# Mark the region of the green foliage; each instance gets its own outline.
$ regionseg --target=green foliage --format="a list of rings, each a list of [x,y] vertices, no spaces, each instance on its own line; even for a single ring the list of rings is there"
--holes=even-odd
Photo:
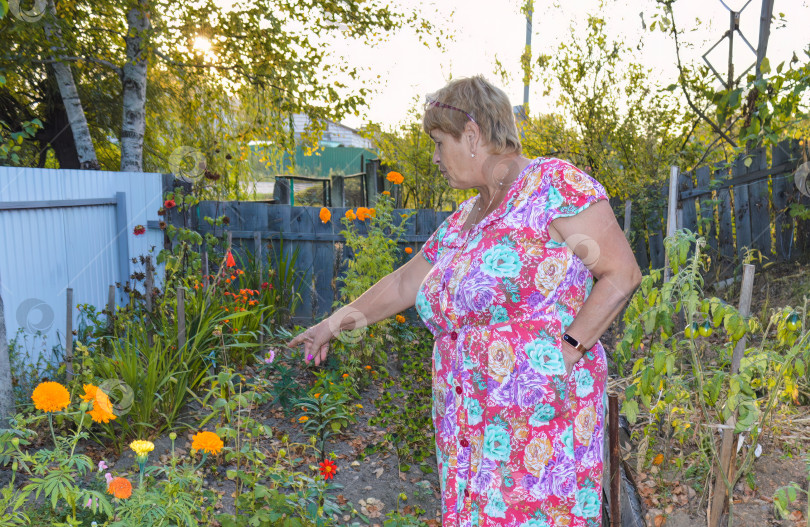
[[[378,124],[371,124],[366,129],[366,136],[373,140],[383,163],[388,169],[403,174],[404,180],[397,190],[401,193],[399,204],[404,208],[444,210],[454,198],[455,191],[449,188],[446,180],[433,162],[434,143],[422,128],[417,111],[412,109],[409,122],[401,124],[397,129],[385,130]]]
[[[423,471],[429,471],[431,467],[421,462],[435,453],[435,448],[431,413],[432,405],[431,363],[432,357],[432,337],[424,327],[417,329],[398,323],[394,328],[392,348],[396,350],[403,369],[400,375],[385,380],[383,384],[383,392],[376,404],[378,414],[370,420],[370,424],[381,426],[386,430],[385,440],[394,446],[400,461],[400,470],[408,471],[412,462],[418,463]],[[367,448],[366,455],[380,449],[386,443],[382,442]]]
[[[374,213],[365,220],[367,231],[366,235],[360,234],[357,223],[345,217],[340,220],[346,228],[340,234],[346,239],[346,244],[352,251],[352,257],[348,261],[348,268],[340,289],[341,299],[347,303],[352,302],[378,281],[393,271],[396,263],[400,261],[398,242],[405,231],[405,222],[413,213],[405,215],[395,223],[393,215],[393,201],[389,196],[381,195],[378,200],[376,209],[371,209]]]
[[[349,404],[360,397],[352,381],[347,378],[338,379],[336,373],[325,371],[314,372],[317,379],[307,396],[296,401],[294,405],[302,411],[298,421],[303,423],[304,431],[312,437],[316,438],[321,454],[321,460],[325,460],[326,452],[326,442],[328,438],[346,428],[349,423],[357,422],[353,412],[349,408]]]
[[[655,431],[664,426],[680,443],[694,439],[707,446],[711,459],[716,461],[719,456],[710,427],[733,422],[736,433],[747,432],[753,445],[739,456],[734,478],[726,483],[731,488],[752,463],[757,444],[769,415],[778,404],[798,401],[798,385],[807,382],[806,371],[810,358],[810,334],[803,324],[795,324],[794,313],[806,313],[806,306],[800,310],[788,307],[773,312],[764,329],[756,317],[743,317],[737,309],[719,298],[703,296],[701,272],[706,268],[705,241],[688,231],[678,231],[675,236],[666,239],[665,244],[674,275],[667,281],[662,281],[662,270],[655,270],[643,278],[641,286],[629,303],[624,319],[626,326],[621,340],[616,348],[616,360],[621,374],[627,374],[625,367],[631,366],[622,409],[631,422],[645,422],[646,438],[653,438]],[[733,349],[744,339],[747,345],[736,372],[730,368]],[[644,350],[634,355],[634,350]]]

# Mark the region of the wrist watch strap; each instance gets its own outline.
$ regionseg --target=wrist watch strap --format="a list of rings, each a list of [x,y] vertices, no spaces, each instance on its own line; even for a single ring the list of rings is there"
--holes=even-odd
[[[563,340],[569,344],[577,350],[584,354],[588,351],[578,340],[571,336],[567,332],[563,336]]]

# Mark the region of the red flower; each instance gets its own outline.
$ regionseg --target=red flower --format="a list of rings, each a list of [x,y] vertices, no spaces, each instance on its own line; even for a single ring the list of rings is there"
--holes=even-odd
[[[175,201],[172,199],[168,200],[167,199],[164,203],[164,207],[166,210],[174,208],[176,205]]]
[[[235,267],[236,264],[233,256],[230,250],[227,252],[226,259],[226,266],[229,267]]]
[[[133,230],[134,235],[141,235],[145,233],[146,232],[146,228],[142,225],[137,225],[136,227],[135,225],[134,232]]]
[[[323,477],[327,480],[332,479],[337,470],[335,463],[331,460],[327,460],[319,464],[320,468],[320,472]]]
[[[268,282],[264,282],[261,284],[261,288],[264,290],[271,288],[270,284]]]

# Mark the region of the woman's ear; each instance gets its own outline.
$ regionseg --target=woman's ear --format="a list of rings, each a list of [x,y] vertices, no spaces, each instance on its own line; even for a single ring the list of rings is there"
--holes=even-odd
[[[476,152],[480,144],[480,129],[477,124],[473,123],[472,121],[468,121],[465,126],[464,135],[472,152]]]

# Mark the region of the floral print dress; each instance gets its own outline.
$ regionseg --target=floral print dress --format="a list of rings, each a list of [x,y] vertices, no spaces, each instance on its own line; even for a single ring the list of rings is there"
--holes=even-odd
[[[603,186],[571,164],[558,159],[542,158],[531,161],[512,185],[500,207],[466,232],[461,229],[475,205],[475,197],[464,202],[431,236],[421,251],[433,266],[417,293],[416,309],[435,338],[433,357],[433,412],[442,495],[442,525],[447,526],[600,526],[604,412],[607,365],[602,343],[595,344],[566,378],[561,337],[576,315],[594,284],[592,274],[567,246],[551,239],[548,229],[551,220],[577,214],[596,201],[607,198]]]

